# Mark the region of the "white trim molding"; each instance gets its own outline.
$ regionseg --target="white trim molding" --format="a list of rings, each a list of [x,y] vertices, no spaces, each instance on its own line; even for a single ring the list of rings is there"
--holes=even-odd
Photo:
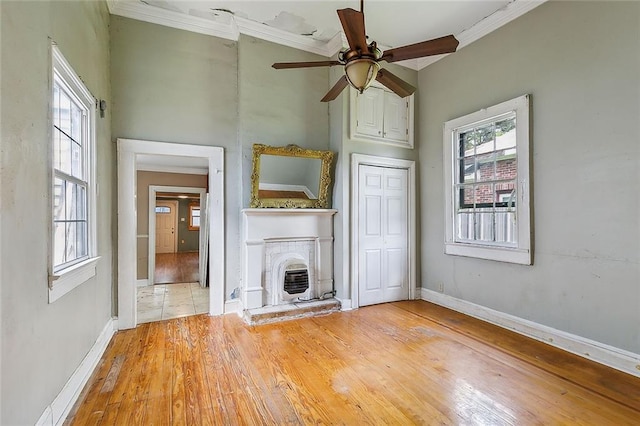
[[[50,426],[63,424],[66,418],[104,353],[117,328],[117,323],[115,319],[111,318],[107,322],[96,341],[80,364],[51,404],[47,406],[39,419],[36,423],[36,426]]]
[[[532,245],[533,233],[530,197],[531,166],[530,161],[530,95],[524,95],[445,122],[443,132],[443,158],[445,209],[445,221],[444,250],[445,254],[478,258],[527,265],[531,265],[533,260]],[[512,182],[502,181],[513,186],[515,205],[505,210],[498,211],[493,203],[493,213],[510,213],[513,224],[513,236],[510,241],[503,240],[485,241],[478,239],[474,236],[463,238],[459,235],[461,216],[466,215],[468,211],[476,212],[475,201],[471,208],[463,207],[464,202],[459,193],[474,184],[474,180],[468,181],[460,175],[465,175],[460,168],[460,136],[476,127],[497,122],[506,118],[515,120],[515,136],[511,150],[515,150],[516,166],[516,175]],[[496,222],[490,222],[494,231]],[[487,185],[493,181],[486,180]],[[475,182],[477,186],[481,183]]]
[[[237,298],[225,301],[224,312],[225,316],[227,314],[237,314],[238,316],[242,316],[244,310],[243,307],[241,299]]]
[[[408,170],[408,195],[407,199],[408,227],[407,231],[409,266],[409,299],[413,300],[420,296],[416,294],[416,265],[417,261],[416,252],[416,190],[415,161],[353,153],[351,157],[351,210],[350,214],[351,220],[351,252],[343,251],[343,265],[350,265],[350,309],[359,308],[358,252],[359,248],[358,240],[359,218],[357,207],[357,202],[359,195],[359,175],[358,170],[360,165],[366,165],[390,168],[403,169]]]
[[[498,311],[457,298],[430,290],[423,287],[421,291],[421,299],[456,311],[518,333],[582,357],[635,376],[640,377],[640,355],[576,335],[556,329],[506,313]]]
[[[217,37],[237,41],[241,34],[257,38],[278,44],[328,57],[335,55],[343,47],[342,34],[338,33],[333,38],[326,42],[314,39],[310,37],[299,35],[231,14],[223,20],[218,21],[168,10],[141,2],[134,2],[119,0],[107,0],[107,4],[111,14],[174,28]]]
[[[134,328],[137,323],[136,294],[136,182],[136,155],[155,155],[205,158],[208,164],[208,186],[210,194],[209,223],[209,243],[210,247],[209,272],[211,285],[210,290],[210,304],[209,311],[211,315],[220,315],[224,313],[224,278],[225,242],[224,225],[224,149],[220,147],[127,139],[117,139],[118,235],[118,302],[119,327],[123,329]]]
[[[336,297],[334,298],[339,301],[341,304],[341,311],[348,311],[353,310],[352,301],[351,299],[344,299]]]
[[[107,4],[111,14],[174,28],[222,38],[237,41],[241,34],[327,57],[331,57],[338,53],[341,49],[348,46],[346,38],[342,32],[338,32],[333,38],[326,42],[314,39],[310,37],[295,34],[238,16],[230,15],[218,21],[169,10],[147,4],[141,1],[135,2],[120,0],[107,0]],[[548,0],[513,0],[503,8],[486,17],[469,28],[456,35],[460,42],[458,50],[468,45],[546,2]],[[439,55],[430,57],[397,62],[396,64],[418,71],[448,55]]]
[[[58,275],[50,275],[49,279],[54,283],[49,288],[49,303],[52,303],[60,298],[72,290],[95,276],[96,272],[96,266],[100,257],[94,257],[67,268]]]

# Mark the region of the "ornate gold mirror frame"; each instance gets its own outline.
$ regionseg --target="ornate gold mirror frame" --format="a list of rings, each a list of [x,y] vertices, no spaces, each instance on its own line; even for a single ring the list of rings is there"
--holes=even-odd
[[[252,208],[329,208],[329,189],[331,185],[331,168],[334,156],[334,152],[329,151],[313,150],[301,148],[296,145],[289,145],[282,147],[277,147],[260,144],[253,144],[253,166],[251,178],[252,188],[250,206]],[[267,155],[304,158],[321,160],[318,192],[317,199],[289,198],[266,198],[260,197],[260,164],[262,155]]]

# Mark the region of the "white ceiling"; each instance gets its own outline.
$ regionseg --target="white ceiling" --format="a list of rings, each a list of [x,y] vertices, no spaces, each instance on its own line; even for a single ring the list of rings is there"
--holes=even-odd
[[[252,0],[218,1],[210,0],[107,0],[111,13],[145,21],[236,40],[241,33],[330,57],[346,45],[336,10],[346,8],[360,9],[360,0],[308,0],[286,1]],[[366,0],[364,6],[366,34],[383,49],[398,47],[452,34],[459,39],[461,48],[541,4],[546,0],[394,0]],[[405,61],[404,65],[414,69],[420,69],[439,58]]]

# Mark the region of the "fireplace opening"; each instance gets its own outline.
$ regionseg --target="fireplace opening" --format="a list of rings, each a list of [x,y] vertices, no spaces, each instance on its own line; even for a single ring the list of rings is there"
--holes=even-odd
[[[309,275],[308,270],[305,265],[295,264],[287,267],[284,276],[284,285],[283,287],[284,291],[290,295],[295,295],[305,293],[309,287]]]

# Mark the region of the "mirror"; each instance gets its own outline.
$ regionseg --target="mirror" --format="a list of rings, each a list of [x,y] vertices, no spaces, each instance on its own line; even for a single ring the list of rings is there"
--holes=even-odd
[[[329,208],[328,194],[331,183],[330,171],[334,155],[331,151],[310,150],[301,148],[295,145],[290,145],[283,147],[276,147],[259,144],[253,144],[253,159],[251,207],[306,208]]]

